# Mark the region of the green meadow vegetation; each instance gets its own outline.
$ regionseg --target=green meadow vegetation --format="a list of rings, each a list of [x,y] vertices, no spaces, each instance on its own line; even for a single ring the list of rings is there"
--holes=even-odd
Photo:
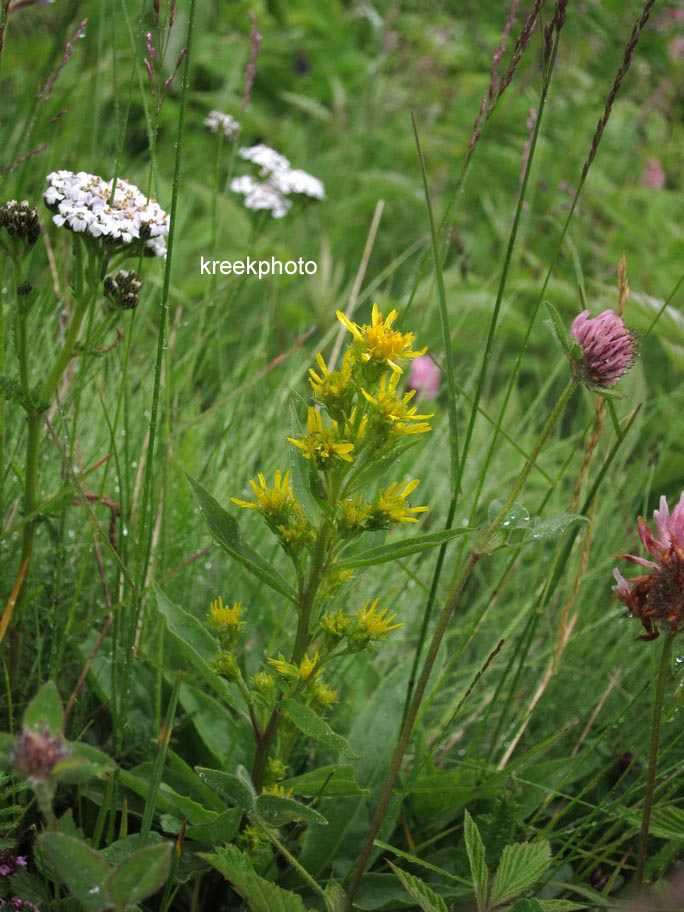
[[[680,3],[556,0],[387,2],[164,0],[0,0],[0,911],[252,912],[677,910],[684,907],[684,736],[680,730],[684,692],[684,354],[683,279],[684,10]]]

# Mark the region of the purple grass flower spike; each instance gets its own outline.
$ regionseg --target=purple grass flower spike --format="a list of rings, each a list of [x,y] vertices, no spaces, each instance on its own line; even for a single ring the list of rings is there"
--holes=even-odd
[[[588,310],[584,310],[572,323],[571,333],[582,349],[582,373],[580,379],[592,385],[607,388],[614,386],[618,381],[634,364],[637,349],[635,334],[627,329],[621,317],[611,310],[604,311],[595,318],[590,318]]]

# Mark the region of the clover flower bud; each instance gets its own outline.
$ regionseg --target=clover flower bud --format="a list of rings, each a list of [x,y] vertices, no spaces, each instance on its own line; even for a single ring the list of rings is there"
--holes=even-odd
[[[577,371],[579,379],[591,386],[609,388],[615,385],[622,376],[628,372],[635,362],[637,349],[636,338],[633,332],[627,329],[621,317],[613,311],[606,310],[594,318],[589,317],[589,311],[585,310],[574,319],[571,328],[571,334],[581,348],[581,362]]]
[[[46,727],[35,729],[28,729],[23,731],[10,755],[10,760],[17,771],[26,778],[34,787],[47,781],[56,765],[70,756],[71,750],[61,737],[52,735]]]

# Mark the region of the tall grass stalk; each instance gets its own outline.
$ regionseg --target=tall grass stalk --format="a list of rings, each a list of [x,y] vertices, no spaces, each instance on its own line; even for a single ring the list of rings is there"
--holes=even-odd
[[[576,380],[571,380],[558,398],[527,460],[499,511],[480,536],[461,570],[456,572],[437,623],[415,691],[404,723],[399,741],[391,760],[386,783],[382,793],[366,839],[353,873],[348,893],[350,900],[355,896],[370,856],[376,836],[385,817],[394,786],[400,773],[402,762],[407,749],[424,695],[443,639],[454,611],[458,605],[465,586],[482,556],[494,547],[494,542],[511,508],[523,487],[550,434],[576,388]]]

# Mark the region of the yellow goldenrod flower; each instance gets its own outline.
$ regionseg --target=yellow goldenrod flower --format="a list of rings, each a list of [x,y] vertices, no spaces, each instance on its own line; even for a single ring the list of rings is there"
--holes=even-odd
[[[273,677],[269,673],[261,671],[254,674],[251,679],[251,682],[254,688],[259,694],[268,699],[272,698],[275,693],[275,682]]]
[[[395,373],[402,373],[396,360],[415,358],[425,353],[426,348],[419,351],[410,350],[414,339],[413,333],[402,333],[390,327],[399,314],[393,309],[384,320],[376,304],[373,303],[371,324],[359,325],[349,320],[341,311],[337,311],[337,316],[340,321],[354,337],[354,346],[363,362],[374,362],[388,365]]]
[[[349,390],[353,373],[353,358],[349,351],[344,356],[342,367],[338,370],[330,371],[321,353],[316,354],[316,360],[319,370],[318,374],[313,368],[309,370],[309,381],[315,396],[327,405],[332,405],[344,398]]]
[[[319,659],[319,655],[317,651],[311,659],[306,653],[300,664],[298,672],[299,681],[306,681],[317,676],[318,672],[316,670]]]
[[[376,423],[397,436],[403,436],[428,432],[431,428],[428,419],[433,418],[432,414],[417,414],[417,407],[409,405],[415,394],[415,389],[402,396],[397,395],[397,386],[400,375],[393,372],[388,379],[386,374],[381,379],[377,393],[373,396],[364,389],[360,390],[364,397],[374,408]]]
[[[291,554],[295,554],[310,540],[312,531],[304,513],[294,496],[290,484],[289,470],[283,475],[279,469],[274,472],[274,485],[269,486],[263,473],[258,473],[257,480],[251,479],[250,483],[255,495],[255,501],[247,501],[233,497],[232,501],[239,506],[256,510],[263,516],[270,529],[277,535],[286,551]]]
[[[303,452],[304,457],[308,459],[313,458],[320,468],[326,468],[335,457],[348,462],[354,461],[351,454],[354,449],[354,444],[339,437],[338,424],[333,420],[329,429],[323,426],[321,414],[314,407],[309,407],[307,421],[308,435],[301,440],[290,437],[286,438]]]
[[[342,501],[341,506],[341,516],[339,522],[339,530],[341,535],[346,536],[357,533],[363,530],[373,515],[373,509],[370,504],[365,503],[362,496],[359,495],[353,498],[349,497]]]
[[[379,493],[374,509],[372,521],[373,526],[377,528],[384,528],[396,523],[417,522],[418,518],[411,514],[427,512],[428,506],[410,507],[406,500],[420,483],[417,478],[409,482],[392,482],[385,491]]]
[[[286,789],[281,785],[277,783],[267,786],[262,789],[262,794],[274,795],[279,797],[290,798],[293,796],[294,792],[293,788]]]
[[[243,608],[241,602],[235,602],[231,608],[225,608],[221,596],[211,602],[209,612],[209,622],[211,626],[216,632],[231,635],[235,634],[245,624],[240,620]]]
[[[319,709],[328,709],[337,701],[337,691],[325,682],[317,682],[311,690],[311,695],[314,702]]]
[[[250,508],[269,515],[278,515],[282,513],[283,509],[296,502],[291,491],[289,480],[289,471],[283,475],[278,468],[274,475],[274,487],[269,487],[263,473],[258,473],[258,483],[252,478],[249,483],[255,493],[256,501],[247,501],[232,497],[232,502],[245,508]]]
[[[378,597],[373,601],[368,601],[362,611],[357,614],[358,622],[360,630],[371,640],[379,639],[390,631],[401,627],[402,623],[392,624],[392,621],[397,617],[396,613],[388,616],[388,608],[377,613]]]
[[[236,659],[230,652],[221,652],[214,657],[211,664],[216,673],[225,677],[231,681],[236,681],[240,679],[240,670]]]
[[[282,677],[289,680],[297,680],[299,677],[299,670],[297,666],[284,658],[281,654],[278,659],[272,658],[268,658],[268,663],[272,665],[276,672]]]
[[[324,632],[335,640],[341,639],[345,634],[349,625],[349,619],[339,608],[336,614],[327,614],[322,617],[320,622]]]

